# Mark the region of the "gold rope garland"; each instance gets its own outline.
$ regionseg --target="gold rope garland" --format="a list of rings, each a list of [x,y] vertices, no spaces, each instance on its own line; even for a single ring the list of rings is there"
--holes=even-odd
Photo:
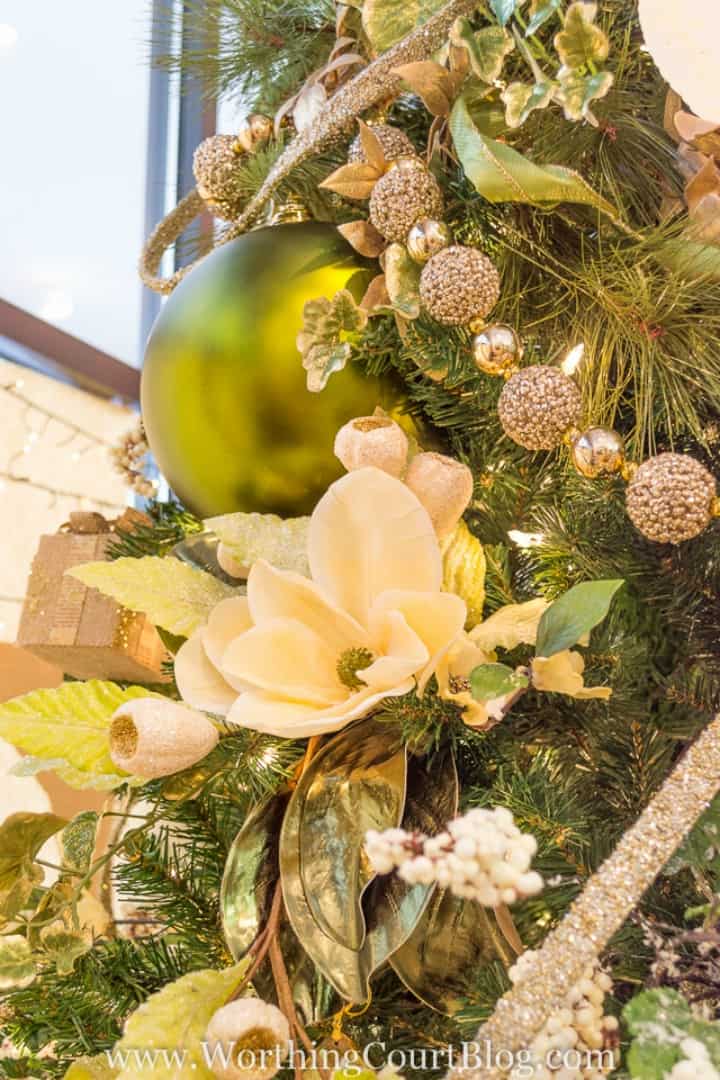
[[[532,959],[532,966],[521,982],[500,999],[492,1016],[474,1036],[481,1049],[480,1058],[492,1063],[499,1052],[515,1052],[528,1046],[552,1013],[563,1005],[568,993],[622,925],[682,841],[720,789],[720,717],[719,713],[685,754],[633,826],[623,836],[612,855],[601,866]],[[492,1065],[451,1068],[444,1080],[493,1080],[507,1074]]]
[[[261,211],[281,184],[298,165],[320,152],[351,131],[358,116],[373,105],[400,92],[401,80],[392,70],[397,66],[427,58],[442,45],[452,24],[458,17],[470,14],[477,5],[477,0],[451,0],[442,9],[365,68],[349,82],[335,93],[320,117],[308,130],[298,135],[277,160],[258,191],[249,202],[240,216],[217,242],[218,246],[241,235],[254,223]],[[157,292],[169,294],[195,264],[181,268],[168,278],[159,277],[157,272],[164,253],[205,205],[195,189],[157,226],[143,250],[140,265],[140,276],[145,285]]]

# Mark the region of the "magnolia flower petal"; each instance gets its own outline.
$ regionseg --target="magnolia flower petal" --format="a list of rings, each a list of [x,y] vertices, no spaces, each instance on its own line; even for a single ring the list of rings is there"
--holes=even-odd
[[[226,682],[207,656],[203,643],[203,630],[201,629],[191,636],[180,648],[175,656],[174,669],[176,683],[183,701],[195,708],[224,716],[237,697],[237,691]]]
[[[222,657],[221,670],[255,688],[267,691],[282,698],[319,706],[324,706],[342,702],[348,698],[348,691],[339,680],[337,673],[337,656],[320,636],[298,620],[287,618],[278,618],[264,622],[231,641]]]
[[[536,690],[561,693],[579,699],[599,698],[607,700],[612,694],[611,687],[585,687],[583,677],[585,661],[579,653],[569,650],[564,650],[549,658],[535,657],[532,662],[532,683]]]
[[[522,604],[504,606],[494,613],[470,632],[471,639],[480,648],[488,652],[500,647],[509,651],[521,644],[535,644],[539,622],[549,603],[544,598],[537,598]]]
[[[362,626],[324,595],[317,585],[301,575],[291,571],[278,570],[264,560],[258,560],[252,565],[247,583],[248,603],[253,622],[257,625],[279,618],[295,619],[314,631],[337,656],[350,647],[367,646],[367,635]],[[341,534],[333,542],[342,547],[343,539]]]
[[[381,654],[370,666],[357,672],[359,678],[368,686],[376,689],[391,688],[424,668],[429,658],[429,653],[423,642],[412,629],[399,611],[387,611],[374,619],[371,615],[371,623],[377,623],[370,641],[373,651]]]
[[[202,633],[203,644],[208,658],[216,668],[221,669],[222,657],[228,645],[232,640],[251,628],[252,624],[246,595],[221,600],[213,609],[209,617],[208,622]],[[230,677],[227,673],[221,672],[227,681],[237,692],[248,689],[248,685],[241,680]]]
[[[389,588],[377,598],[370,617],[371,627],[384,612],[393,610],[401,612],[406,622],[427,648],[428,659],[418,677],[418,685],[421,692],[443,657],[463,632],[467,611],[465,602],[457,595],[450,593],[431,593]]]
[[[413,680],[408,680],[390,691],[375,692],[368,688],[353,695],[339,705],[324,709],[301,703],[282,700],[268,693],[250,691],[239,696],[230,711],[228,721],[233,724],[284,738],[305,738],[337,731],[351,721],[367,714],[384,698],[403,695],[413,688]]]
[[[308,544],[308,554],[313,579],[336,604],[365,626],[375,598],[390,588],[438,592],[442,582],[442,561],[439,546],[429,515],[417,498],[403,482],[374,467],[365,467],[351,472],[332,485],[317,505],[311,519]]]

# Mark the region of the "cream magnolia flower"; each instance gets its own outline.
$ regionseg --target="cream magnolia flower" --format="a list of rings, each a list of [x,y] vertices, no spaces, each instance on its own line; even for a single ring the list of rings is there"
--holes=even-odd
[[[531,665],[533,685],[537,690],[561,693],[579,699],[589,699],[596,698],[608,700],[612,693],[611,687],[585,687],[583,677],[585,662],[582,656],[574,651],[566,650],[556,654],[549,658],[535,657]]]
[[[312,579],[276,569],[262,559],[254,564],[248,577],[247,596],[222,600],[212,612],[207,624],[180,648],[175,663],[176,680],[183,699],[194,707],[226,715],[231,723],[284,737],[301,738],[335,731],[372,710],[383,698],[402,695],[417,686],[420,693],[464,628],[466,605],[459,596],[442,592],[442,559],[429,514],[404,483],[372,466],[351,472],[331,486],[314,511],[309,528],[308,553]]]

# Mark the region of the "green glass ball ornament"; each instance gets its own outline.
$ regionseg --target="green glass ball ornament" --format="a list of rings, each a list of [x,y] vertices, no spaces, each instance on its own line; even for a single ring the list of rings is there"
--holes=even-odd
[[[258,229],[215,249],[182,281],[164,306],[151,333],[146,352],[141,391],[143,418],[148,441],[161,470],[183,503],[202,517],[243,510],[294,516],[310,512],[321,495],[344,470],[332,451],[336,432],[352,417],[371,414],[378,404],[392,412],[400,401],[400,390],[389,381],[367,378],[351,364],[331,377],[324,391],[310,394],[296,341],[306,300],[331,296],[346,286],[359,301],[372,274],[331,224],[293,223]]]

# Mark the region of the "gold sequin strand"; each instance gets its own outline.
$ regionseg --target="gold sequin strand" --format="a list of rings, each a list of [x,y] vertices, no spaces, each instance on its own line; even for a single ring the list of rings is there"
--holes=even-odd
[[[492,1064],[501,1051],[513,1053],[527,1046],[554,1010],[560,1008],[570,988],[578,981],[587,965],[591,964],[622,925],[682,841],[720,789],[720,717],[719,713],[685,754],[635,824],[624,835],[615,850],[592,877],[558,926],[549,935],[532,960],[532,968],[522,982],[500,999],[492,1016],[478,1031],[474,1039],[480,1045],[482,1065],[450,1069],[444,1080],[495,1080],[508,1074]]]

